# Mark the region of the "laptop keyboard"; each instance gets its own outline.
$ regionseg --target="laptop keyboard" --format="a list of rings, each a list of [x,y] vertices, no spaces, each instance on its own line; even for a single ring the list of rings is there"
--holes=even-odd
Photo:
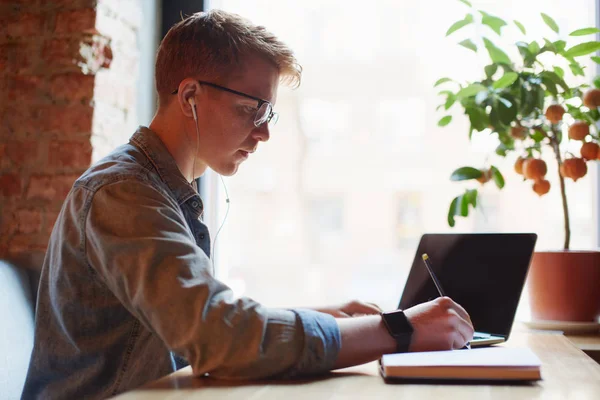
[[[490,335],[478,333],[475,333],[473,337],[473,340],[489,339]]]

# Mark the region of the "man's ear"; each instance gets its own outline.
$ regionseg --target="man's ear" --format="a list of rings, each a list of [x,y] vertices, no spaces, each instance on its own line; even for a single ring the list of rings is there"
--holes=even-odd
[[[183,114],[187,117],[197,119],[196,113],[195,106],[197,102],[197,95],[201,92],[201,87],[197,81],[190,78],[187,78],[181,82],[177,93],[178,104]]]

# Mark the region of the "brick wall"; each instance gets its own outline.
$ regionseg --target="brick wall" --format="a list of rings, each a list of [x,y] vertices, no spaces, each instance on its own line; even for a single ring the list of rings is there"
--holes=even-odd
[[[12,259],[26,267],[40,269],[50,233],[63,201],[74,181],[90,164],[127,139],[135,125],[135,93],[138,62],[136,33],[141,23],[140,0],[45,0],[13,1],[0,0],[0,258]]]

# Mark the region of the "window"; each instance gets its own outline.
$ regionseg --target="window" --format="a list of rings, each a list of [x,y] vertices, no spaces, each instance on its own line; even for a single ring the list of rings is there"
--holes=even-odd
[[[212,0],[208,6],[236,12],[268,28],[294,49],[304,70],[302,87],[294,91],[281,87],[275,109],[282,115],[267,144],[262,144],[234,177],[226,178],[232,208],[218,240],[216,259],[220,277],[238,292],[271,306],[305,306],[337,303],[356,298],[377,302],[386,309],[396,307],[421,234],[427,232],[538,231],[538,249],[562,247],[563,235],[560,196],[555,186],[547,196],[540,198],[512,171],[513,158],[493,160],[505,175],[508,184],[501,192],[491,185],[481,187],[483,207],[468,219],[459,219],[455,229],[448,228],[446,215],[451,199],[464,190],[462,185],[448,181],[451,171],[463,165],[483,165],[492,142],[488,136],[478,134],[470,144],[468,140],[468,121],[456,108],[453,123],[444,129],[437,126],[439,97],[432,84],[443,75],[465,80],[474,78],[488,61],[457,45],[460,35],[444,38],[450,24],[463,17],[466,10],[459,1],[436,0],[427,2],[328,0],[324,1]],[[554,36],[539,17],[540,10],[554,17],[565,31],[595,24],[595,0],[573,0],[568,3],[537,0],[479,0],[472,3],[511,21],[516,18],[526,25],[530,39]],[[573,248],[593,248],[597,244],[594,196],[597,178],[594,170],[575,184],[567,182],[571,211]],[[213,236],[226,211],[221,182],[212,178],[216,199],[207,203],[216,207],[211,229]],[[517,30],[507,30],[506,38],[496,39],[499,46],[517,40]],[[555,185],[557,172],[550,167],[549,180]]]

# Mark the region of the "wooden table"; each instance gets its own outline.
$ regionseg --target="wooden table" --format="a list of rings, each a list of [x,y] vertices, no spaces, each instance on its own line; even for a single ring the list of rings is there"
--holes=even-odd
[[[279,400],[314,399],[432,399],[445,398],[468,399],[507,399],[511,400],[530,399],[600,399],[600,366],[585,354],[566,337],[556,333],[540,333],[514,332],[506,346],[513,347],[530,347],[542,361],[542,381],[523,385],[453,384],[386,384],[379,375],[375,362],[334,372],[320,379],[297,381],[226,382],[209,378],[194,378],[189,367],[168,376],[136,390],[123,394],[117,398],[122,400],[147,399],[245,399],[258,400],[275,399]]]

